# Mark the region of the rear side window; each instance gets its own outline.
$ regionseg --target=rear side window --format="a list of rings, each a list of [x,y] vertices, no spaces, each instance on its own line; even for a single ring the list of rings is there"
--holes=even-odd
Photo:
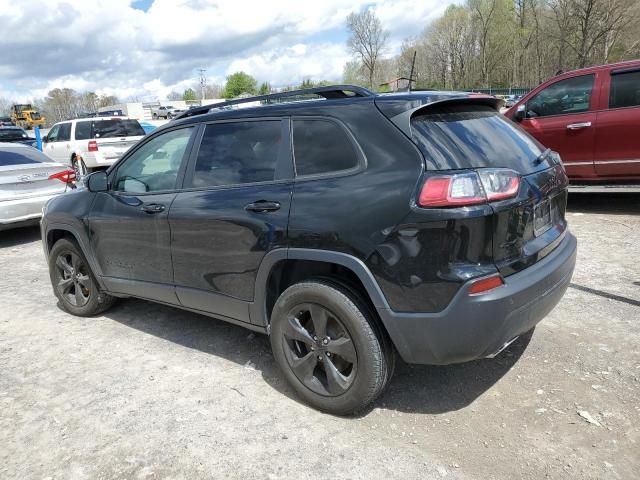
[[[0,167],[7,166],[30,164],[36,164],[44,162],[51,162],[51,160],[39,151],[30,147],[8,147],[0,149]]]
[[[428,170],[441,170],[492,167],[510,168],[522,173],[528,173],[535,170],[534,162],[544,149],[538,142],[499,113],[490,107],[481,105],[442,105],[427,108],[426,113],[414,117],[411,122],[413,140],[424,154]],[[541,165],[544,169],[549,165]]]
[[[110,120],[99,120],[92,122],[92,138],[109,138],[135,136],[144,136],[145,134],[143,129],[137,120],[125,119],[112,119]]]
[[[320,119],[310,119],[308,120],[294,120],[293,125],[294,155],[297,176],[324,174],[352,169],[358,166],[358,156],[354,146],[343,129],[333,122]]]
[[[636,106],[640,106],[640,70],[638,71],[613,74],[611,77],[611,81],[609,103],[609,108],[616,108]]]
[[[272,181],[275,177],[279,154],[286,140],[283,136],[282,122],[278,120],[267,120],[263,121],[238,122],[207,125],[199,149],[192,182],[193,187],[210,187]]]
[[[60,127],[58,133],[57,141],[68,141],[70,140],[71,128],[71,123],[64,123],[60,125]]]
[[[594,80],[594,75],[585,75],[559,81],[545,88],[528,101],[526,105],[527,117],[538,117],[585,112],[589,110]]]
[[[88,121],[84,121],[82,122],[77,122],[75,129],[75,140],[87,140],[91,138],[92,122]]]

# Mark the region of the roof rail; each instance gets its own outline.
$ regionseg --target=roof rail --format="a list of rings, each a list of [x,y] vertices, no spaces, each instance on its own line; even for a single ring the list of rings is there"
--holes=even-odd
[[[265,95],[255,96],[232,100],[224,102],[206,105],[188,110],[174,118],[174,120],[207,113],[213,109],[217,109],[245,103],[260,102],[268,103],[270,101],[282,99],[290,97],[296,97],[310,95],[315,95],[329,99],[336,99],[358,97],[371,97],[377,94],[365,88],[353,85],[332,85],[327,86],[305,89],[294,90]]]

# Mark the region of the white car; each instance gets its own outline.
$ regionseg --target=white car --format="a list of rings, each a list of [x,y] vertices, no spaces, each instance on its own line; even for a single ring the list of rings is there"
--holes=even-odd
[[[20,226],[37,222],[42,215],[42,208],[49,199],[65,192],[68,188],[67,183],[71,183],[75,178],[75,174],[68,166],[52,161],[37,149],[27,145],[12,143],[0,143],[0,230]]]
[[[160,119],[158,118],[170,119],[174,112],[175,108],[171,106],[159,106],[151,109],[153,119]]]
[[[92,169],[109,166],[117,160],[132,146],[146,134],[137,120],[124,117],[94,117],[66,121],[55,124],[43,139],[43,152],[55,161],[72,166],[78,175],[83,176],[89,173]]]

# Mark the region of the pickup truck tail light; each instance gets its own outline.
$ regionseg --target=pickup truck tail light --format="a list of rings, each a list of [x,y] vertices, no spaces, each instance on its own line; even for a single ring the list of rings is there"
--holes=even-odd
[[[76,179],[76,174],[74,170],[69,169],[53,174],[48,177],[49,180],[58,179],[64,183],[69,184],[73,183]]]
[[[98,150],[98,145],[96,140],[90,140],[88,143],[88,148],[87,148],[89,152],[97,152]]]
[[[417,205],[424,208],[438,208],[457,207],[474,205],[511,198],[517,195],[520,185],[520,177],[517,172],[507,169],[479,169],[478,171],[437,175],[428,177],[419,193]]]

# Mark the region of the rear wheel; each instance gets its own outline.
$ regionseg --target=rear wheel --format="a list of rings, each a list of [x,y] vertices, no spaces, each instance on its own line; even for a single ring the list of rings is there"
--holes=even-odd
[[[100,291],[98,285],[86,259],[76,243],[66,239],[61,239],[54,244],[49,255],[49,264],[50,276],[54,292],[65,311],[80,316],[93,316],[105,311],[113,305],[115,298]]]
[[[300,396],[309,404],[321,410],[340,415],[355,413],[368,405],[381,393],[388,379],[390,370],[388,348],[377,333],[371,313],[360,307],[361,303],[345,288],[324,280],[315,280],[295,284],[284,291],[277,301],[272,314],[270,338],[275,359],[289,382]]]

